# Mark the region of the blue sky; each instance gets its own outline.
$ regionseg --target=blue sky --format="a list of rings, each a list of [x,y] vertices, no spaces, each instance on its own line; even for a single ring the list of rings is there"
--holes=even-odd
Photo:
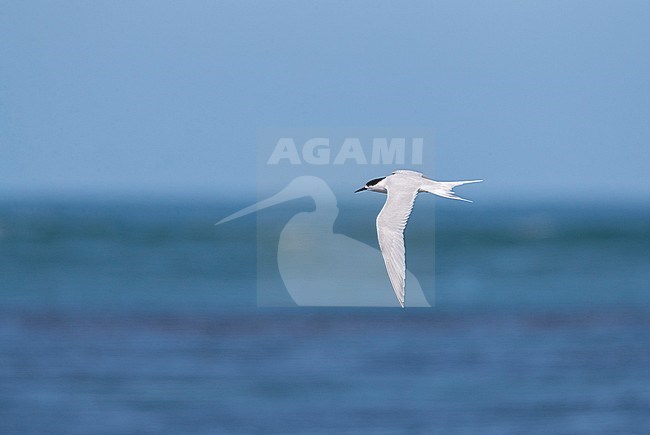
[[[486,178],[482,191],[487,197],[622,198],[647,202],[650,191],[650,55],[650,1],[619,1],[349,2],[87,1],[0,1],[0,194],[93,194],[220,195],[225,188],[237,195],[255,191],[256,136],[265,128],[368,128],[415,127],[435,130],[436,179]]]

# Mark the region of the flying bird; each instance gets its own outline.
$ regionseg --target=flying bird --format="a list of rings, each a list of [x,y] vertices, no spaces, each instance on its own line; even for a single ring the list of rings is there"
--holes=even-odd
[[[446,198],[470,202],[469,200],[456,196],[453,191],[454,187],[466,184],[480,182],[484,180],[442,182],[431,180],[419,172],[407,170],[398,170],[387,176],[370,180],[354,193],[366,190],[387,194],[387,199],[376,220],[376,225],[379,244],[391,285],[402,308],[405,303],[405,273],[406,269],[404,239],[404,231],[418,193],[425,192]]]

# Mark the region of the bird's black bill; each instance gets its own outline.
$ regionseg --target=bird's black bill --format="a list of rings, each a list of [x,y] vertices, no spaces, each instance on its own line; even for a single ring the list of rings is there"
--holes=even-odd
[[[354,193],[357,193],[368,189],[366,187],[362,187],[362,188],[356,190]]]

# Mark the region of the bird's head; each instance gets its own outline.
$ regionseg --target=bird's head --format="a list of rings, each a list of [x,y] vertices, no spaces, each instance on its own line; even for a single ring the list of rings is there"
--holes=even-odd
[[[386,193],[386,187],[384,181],[386,177],[382,177],[380,178],[376,178],[369,181],[361,188],[356,190],[355,193],[357,193],[366,190],[384,193]]]

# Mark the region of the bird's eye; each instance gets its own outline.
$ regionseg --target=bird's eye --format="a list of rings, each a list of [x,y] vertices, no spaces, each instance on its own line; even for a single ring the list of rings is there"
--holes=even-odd
[[[377,178],[369,181],[366,185],[367,187],[372,186],[373,186],[384,179],[386,177],[380,177],[382,178]]]

